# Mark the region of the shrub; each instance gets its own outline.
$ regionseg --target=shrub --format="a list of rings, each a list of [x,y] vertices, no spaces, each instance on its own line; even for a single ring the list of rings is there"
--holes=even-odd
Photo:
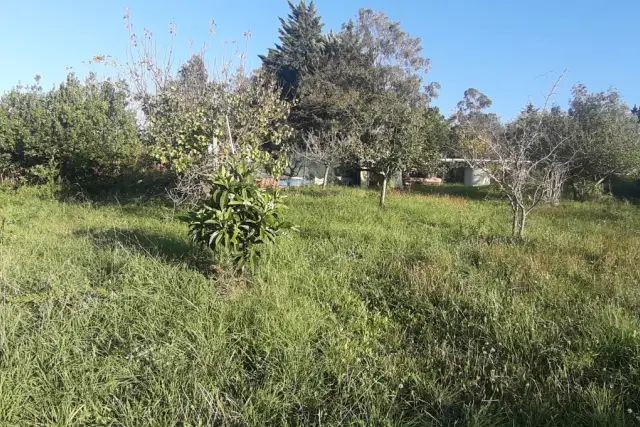
[[[190,237],[193,242],[207,246],[212,249],[218,259],[230,257],[234,265],[239,268],[249,267],[253,269],[261,253],[260,249],[263,244],[275,242],[277,236],[294,227],[290,224],[283,221],[280,214],[283,207],[282,196],[277,188],[273,189],[260,188],[254,177],[254,169],[243,162],[229,162],[226,166],[222,166],[211,178],[211,186],[210,195],[198,204],[198,209],[189,213],[181,219],[189,224]]]
[[[56,175],[71,181],[87,183],[92,178],[104,179],[117,176],[134,165],[141,152],[134,112],[129,109],[129,93],[127,85],[120,81],[99,81],[92,73],[83,83],[71,73],[60,86],[44,93],[37,77],[35,84],[25,87],[20,85],[3,95],[0,102],[0,173],[4,176],[18,176],[23,180],[36,183],[51,183],[51,167],[56,164]]]

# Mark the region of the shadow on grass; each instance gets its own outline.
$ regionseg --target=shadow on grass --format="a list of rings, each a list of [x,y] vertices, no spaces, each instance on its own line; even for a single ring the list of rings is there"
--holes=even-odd
[[[187,241],[163,234],[143,229],[93,229],[77,230],[74,234],[79,237],[89,237],[96,248],[103,250],[123,249],[146,256],[150,258],[178,265],[185,265],[205,275],[211,275],[214,271],[214,266],[211,260],[211,255],[201,248],[191,245]]]
[[[324,188],[320,186],[301,186],[299,187],[282,187],[288,195],[297,195],[318,198],[331,197],[336,196],[340,194],[342,190],[340,187],[332,187]]]
[[[584,208],[577,209],[566,205],[552,206],[544,206],[536,212],[536,216],[560,221],[565,220],[572,221],[577,220],[581,222],[601,222],[610,221],[614,222],[624,219],[623,215],[616,211],[619,203],[616,199],[611,199],[608,203],[596,202],[585,202]]]
[[[418,183],[413,185],[410,189],[410,192],[419,194],[432,195],[441,195],[461,197],[473,200],[479,200],[498,199],[502,197],[495,187],[491,186],[481,187],[476,187],[459,184],[426,185]]]
[[[111,204],[124,205],[153,201],[169,206],[172,205],[168,199],[166,189],[172,187],[175,178],[170,173],[150,171],[138,173],[127,173],[115,178],[93,178],[81,180],[82,185],[78,182],[63,181],[58,196],[61,201],[70,202],[91,202],[98,205],[107,205]]]
[[[620,200],[624,200],[635,205],[640,205],[640,180],[622,179],[615,179],[612,183],[611,190],[611,194],[616,198]]]

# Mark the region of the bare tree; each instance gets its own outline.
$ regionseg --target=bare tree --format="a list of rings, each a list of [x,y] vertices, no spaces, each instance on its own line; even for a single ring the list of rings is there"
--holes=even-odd
[[[564,183],[573,158],[566,156],[564,150],[570,139],[568,133],[563,133],[551,126],[547,126],[548,109],[551,98],[562,77],[562,73],[547,96],[543,108],[538,110],[529,105],[518,118],[503,125],[496,120],[479,120],[463,116],[462,110],[458,119],[458,128],[462,135],[455,150],[469,167],[482,170],[491,177],[509,201],[512,212],[512,235],[522,238],[529,213],[546,199],[555,198]]]
[[[324,168],[323,188],[327,187],[330,168],[336,166],[345,155],[348,149],[350,136],[341,135],[335,131],[322,131],[318,132],[311,132],[304,136],[304,144],[302,148],[298,150],[298,154],[302,157],[310,161],[322,164]]]
[[[281,89],[272,78],[261,72],[248,72],[246,64],[246,45],[242,47],[234,41],[230,45],[228,51],[208,61],[207,51],[208,41],[186,63],[176,64],[173,57],[173,46],[176,35],[176,25],[169,25],[169,45],[164,49],[158,45],[152,32],[145,28],[141,34],[135,30],[127,8],[124,19],[129,38],[126,60],[120,63],[107,55],[98,55],[93,60],[117,67],[127,77],[139,107],[139,124],[150,152],[159,162],[158,167],[175,172],[176,186],[169,191],[170,198],[178,205],[184,204],[191,205],[208,192],[209,178],[228,157],[244,161],[278,177],[286,163],[286,158],[263,148],[266,143],[279,147],[287,142],[292,131],[287,122],[291,104],[281,99]],[[215,22],[209,21],[209,38],[215,33]],[[246,32],[244,36],[247,43],[251,33]]]

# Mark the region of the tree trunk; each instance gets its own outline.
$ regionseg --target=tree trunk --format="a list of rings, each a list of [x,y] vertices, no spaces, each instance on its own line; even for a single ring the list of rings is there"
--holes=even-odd
[[[527,214],[524,209],[524,208],[520,206],[516,206],[515,208],[512,208],[513,212],[512,225],[512,236],[515,237],[522,238],[523,236],[526,223],[526,218]]]
[[[520,228],[519,226],[518,236],[521,240],[523,238],[525,227],[526,221],[526,217],[527,215],[525,211],[521,209]]]
[[[550,170],[545,178],[542,199],[544,203],[555,205],[559,205],[562,196],[562,192],[565,185],[566,177],[566,171],[561,167],[557,167]]]
[[[325,165],[325,170],[323,184],[323,188],[325,188],[327,187],[329,171],[329,165]]]
[[[380,199],[380,206],[383,207],[385,203],[386,198],[387,184],[387,175],[383,175],[383,179],[382,184]]]

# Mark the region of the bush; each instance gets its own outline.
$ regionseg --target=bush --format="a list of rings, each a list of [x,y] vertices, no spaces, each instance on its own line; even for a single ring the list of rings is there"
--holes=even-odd
[[[582,201],[593,201],[600,200],[606,197],[607,195],[605,191],[603,183],[599,182],[595,182],[590,180],[584,179],[579,179],[572,183],[572,190],[575,200]]]
[[[128,106],[129,93],[127,85],[120,81],[98,81],[93,73],[83,83],[71,73],[60,86],[45,93],[39,84],[39,79],[30,87],[18,86],[4,95],[0,101],[0,174],[4,176],[19,176],[21,180],[36,183],[47,183],[51,181],[51,165],[57,165],[57,176],[73,182],[87,182],[94,178],[102,179],[117,176],[134,165],[141,151],[134,114]]]
[[[248,265],[254,269],[257,259],[261,256],[260,247],[266,243],[273,243],[278,235],[294,227],[281,220],[280,213],[283,207],[282,198],[278,189],[264,189],[259,187],[254,177],[254,170],[243,163],[231,163],[222,167],[212,176],[210,196],[200,202],[197,210],[191,212],[182,219],[189,224],[190,236],[193,242],[207,246],[213,250],[218,260],[228,256],[236,267],[242,268]]]

